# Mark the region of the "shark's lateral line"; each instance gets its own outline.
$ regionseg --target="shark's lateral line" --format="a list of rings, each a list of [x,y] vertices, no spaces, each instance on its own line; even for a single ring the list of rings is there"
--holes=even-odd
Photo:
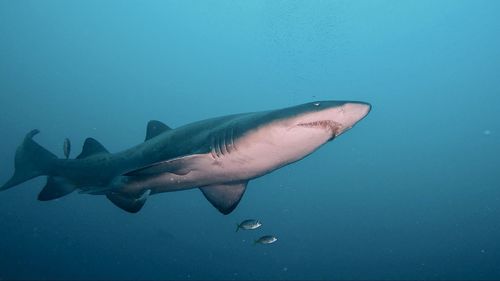
[[[74,159],[59,159],[32,139],[40,131],[34,130],[28,133],[16,151],[14,175],[0,189],[5,190],[37,176],[47,175],[47,183],[37,197],[42,201],[56,199],[77,190],[81,193],[104,195],[117,206],[129,212],[135,213],[141,209],[149,195],[164,192],[184,190],[198,187],[209,201],[223,214],[228,214],[235,209],[245,191],[248,181],[266,174],[305,157],[327,142],[348,130],[368,114],[371,107],[368,103],[348,101],[319,101],[277,110],[238,114],[199,121],[173,129],[158,121],[152,121],[148,123],[145,142],[118,153],[110,153],[97,141],[92,138],[86,139],[81,154]]]

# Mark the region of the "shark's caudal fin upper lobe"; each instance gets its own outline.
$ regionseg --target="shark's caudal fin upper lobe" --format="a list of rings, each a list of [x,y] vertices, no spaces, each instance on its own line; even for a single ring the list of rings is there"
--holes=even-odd
[[[25,137],[23,142],[17,149],[15,157],[15,170],[14,174],[4,185],[0,187],[0,191],[5,190],[38,176],[43,175],[49,175],[53,163],[57,158],[57,157],[34,141],[33,137],[40,132],[36,129],[29,132]]]

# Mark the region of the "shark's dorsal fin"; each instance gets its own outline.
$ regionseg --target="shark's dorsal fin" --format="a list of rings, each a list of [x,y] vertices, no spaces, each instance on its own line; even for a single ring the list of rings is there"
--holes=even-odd
[[[77,159],[80,159],[88,157],[96,154],[105,153],[109,153],[106,148],[96,140],[92,138],[87,138],[85,141],[81,152]]]
[[[109,200],[118,207],[128,212],[132,213],[136,213],[140,211],[144,205],[152,190],[148,189],[141,194],[141,195],[137,197],[133,197],[117,193],[111,192],[106,195]]]
[[[148,121],[146,134],[145,141],[146,141],[157,136],[162,133],[168,130],[171,130],[171,128],[165,124],[159,121],[155,120]]]
[[[200,188],[204,195],[210,203],[222,213],[226,215],[232,212],[236,207],[240,201],[245,191],[248,182],[246,181],[244,182],[230,183],[205,186]]]

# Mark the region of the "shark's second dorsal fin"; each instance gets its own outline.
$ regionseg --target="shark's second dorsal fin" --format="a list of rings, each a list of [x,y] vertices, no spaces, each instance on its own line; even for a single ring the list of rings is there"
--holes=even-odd
[[[109,153],[106,148],[96,140],[92,138],[87,138],[85,141],[81,152],[77,159],[80,159],[88,157],[96,154],[105,153]]]
[[[157,136],[162,133],[168,130],[171,130],[171,128],[165,124],[159,121],[155,120],[148,121],[146,134],[145,141],[146,141]]]

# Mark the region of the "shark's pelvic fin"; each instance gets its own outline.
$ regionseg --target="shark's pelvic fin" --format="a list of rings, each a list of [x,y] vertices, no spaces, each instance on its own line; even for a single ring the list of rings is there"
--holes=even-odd
[[[96,154],[105,153],[109,153],[107,149],[101,144],[96,140],[92,138],[87,138],[84,143],[82,150],[82,152],[77,157],[77,159],[82,159]]]
[[[232,212],[236,207],[240,201],[245,191],[248,182],[240,182],[238,183],[232,183],[213,185],[205,186],[200,188],[204,195],[212,205],[216,208],[222,213],[226,215]]]
[[[41,146],[33,140],[34,136],[39,133],[39,130],[32,130],[26,135],[22,144],[17,149],[15,157],[15,170],[14,174],[7,183],[0,187],[0,191],[8,189],[23,182],[38,176],[49,174],[52,166],[53,161],[57,159],[55,155]]]
[[[43,201],[47,201],[59,198],[69,194],[75,190],[76,186],[65,179],[66,178],[49,176],[47,179],[47,182],[45,186],[38,195],[38,200]]]
[[[145,141],[146,141],[157,136],[162,133],[166,131],[171,130],[171,128],[165,124],[159,121],[155,120],[148,121],[146,134]]]
[[[155,163],[135,170],[130,171],[124,174],[126,176],[141,176],[157,174],[162,173],[170,173],[178,175],[186,175],[192,170],[196,169],[197,166],[207,163],[207,161],[211,161],[206,155],[202,154],[194,154]]]
[[[133,197],[128,195],[112,192],[111,192],[106,195],[109,200],[118,207],[126,211],[131,213],[135,213],[139,212],[145,203],[152,190],[148,189],[142,193],[139,197]]]

